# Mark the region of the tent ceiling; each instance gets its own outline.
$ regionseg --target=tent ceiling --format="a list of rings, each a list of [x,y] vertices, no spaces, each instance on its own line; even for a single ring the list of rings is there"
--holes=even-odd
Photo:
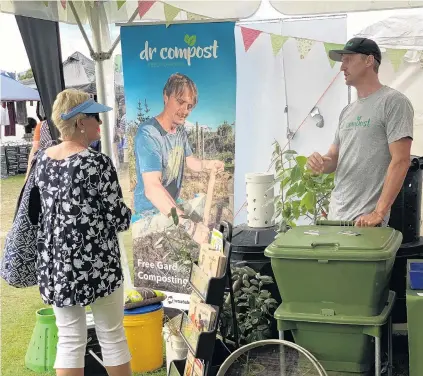
[[[378,44],[384,47],[399,47],[413,49],[423,49],[423,15],[420,11],[419,14],[407,15],[407,17],[401,16],[394,16],[378,22],[367,27],[357,34],[357,36],[373,38]]]
[[[289,15],[309,15],[313,14],[338,13],[361,11],[419,7],[423,7],[423,0],[398,0],[394,1],[374,0],[345,1],[333,0],[326,1],[280,0],[269,0],[273,7],[282,14]],[[243,19],[252,16],[259,8],[262,0],[193,0],[189,1],[167,0],[165,3],[188,12],[205,16],[216,19],[223,19],[232,18]],[[69,5],[65,0],[43,1],[31,1],[9,0],[0,2],[0,12],[9,13],[48,20],[58,21],[73,24],[77,23]],[[138,1],[134,0],[121,1],[113,0],[104,0],[103,3],[109,23],[123,23],[128,21],[137,9]],[[165,21],[164,3],[157,0],[144,16],[143,19]],[[97,2],[93,0],[72,1],[83,24],[87,23],[87,7],[95,7]],[[182,19],[186,16],[180,14],[174,19]],[[139,19],[138,15],[135,20]]]
[[[270,0],[270,2],[275,9],[281,13],[287,15],[296,15],[338,13],[383,10],[409,8],[423,7],[423,0],[412,0],[408,1],[404,0],[389,1],[379,0],[362,0],[348,1],[334,0],[324,1],[282,0]]]

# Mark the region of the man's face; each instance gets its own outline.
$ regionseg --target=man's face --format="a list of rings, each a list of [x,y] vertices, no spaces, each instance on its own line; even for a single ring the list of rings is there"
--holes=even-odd
[[[172,120],[173,124],[177,126],[184,125],[186,119],[189,115],[194,107],[194,97],[191,91],[187,88],[185,88],[182,94],[178,97],[172,94],[168,97],[164,94],[164,103],[165,101],[164,111]]]
[[[374,58],[370,56],[364,56],[360,54],[344,54],[342,57],[341,71],[343,71],[345,79],[347,85],[351,86],[355,86],[356,83],[364,76],[366,71],[372,63],[370,60]]]

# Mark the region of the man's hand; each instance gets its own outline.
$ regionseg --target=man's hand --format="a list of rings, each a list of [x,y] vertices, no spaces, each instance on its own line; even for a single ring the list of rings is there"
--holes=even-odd
[[[373,212],[369,214],[363,215],[357,219],[355,225],[358,227],[373,227],[377,226],[383,222],[384,218],[381,214],[376,211]]]
[[[307,166],[313,173],[318,174],[323,174],[325,170],[326,164],[331,162],[333,160],[329,157],[327,156],[321,156],[319,153],[315,152],[308,158],[307,162]]]
[[[207,169],[211,170],[215,169],[217,173],[221,172],[225,171],[224,170],[225,165],[224,162],[217,160],[209,160],[207,164]]]

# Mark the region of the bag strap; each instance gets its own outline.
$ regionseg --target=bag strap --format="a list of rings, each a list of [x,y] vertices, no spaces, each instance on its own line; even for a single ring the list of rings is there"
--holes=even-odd
[[[39,153],[39,151],[36,151],[31,161],[31,164],[26,181],[25,181],[20,193],[15,210],[13,221],[15,220],[21,203],[23,195],[24,192],[28,183],[29,177],[35,172],[35,168],[37,160],[37,157]]]

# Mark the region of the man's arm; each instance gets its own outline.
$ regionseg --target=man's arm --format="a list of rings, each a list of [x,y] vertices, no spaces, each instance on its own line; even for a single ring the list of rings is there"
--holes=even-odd
[[[388,168],[382,192],[377,204],[375,211],[383,218],[388,212],[395,201],[397,196],[401,189],[410,165],[410,153],[412,142],[412,138],[403,138],[389,145],[390,154],[392,158]]]
[[[200,172],[204,170],[211,170],[214,168],[219,172],[224,170],[224,164],[222,161],[214,160],[201,160],[197,158],[192,155],[191,155],[186,158],[187,167],[191,170],[195,172]]]
[[[167,216],[171,211],[172,208],[176,208],[178,215],[182,215],[184,213],[178,209],[175,201],[163,186],[161,181],[162,173],[158,171],[148,172],[142,173],[142,178],[144,183],[145,195],[148,200],[153,204],[153,206],[163,214]]]
[[[332,144],[329,149],[327,153],[323,156],[316,152],[309,157],[307,161],[307,165],[314,173],[319,174],[329,174],[335,171],[337,167],[339,154],[339,146],[336,144]]]
[[[332,144],[329,149],[327,153],[323,156],[324,160],[324,168],[323,173],[328,174],[335,172],[337,167],[339,154],[339,146],[334,144]]]
[[[192,155],[191,155],[187,157],[186,158],[187,167],[191,170],[195,172],[201,172],[205,166],[205,163],[206,161],[201,160],[197,158]]]

